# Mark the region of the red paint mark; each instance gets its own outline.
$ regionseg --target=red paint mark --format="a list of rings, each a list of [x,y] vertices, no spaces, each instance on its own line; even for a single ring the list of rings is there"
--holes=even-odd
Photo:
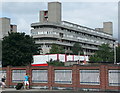
[[[48,64],[30,64],[33,66],[48,66]]]

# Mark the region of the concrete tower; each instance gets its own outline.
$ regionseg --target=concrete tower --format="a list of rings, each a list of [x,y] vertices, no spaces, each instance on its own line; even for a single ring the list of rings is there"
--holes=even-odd
[[[5,17],[4,18],[0,18],[0,39],[4,38],[3,37],[8,35],[8,32],[10,32],[10,19]]]
[[[53,22],[57,23],[61,22],[61,3],[59,2],[49,2],[48,5],[48,22]]]
[[[6,17],[2,17],[4,18],[0,18],[0,38],[1,40],[4,36],[8,36],[8,32],[11,32],[9,33],[13,32],[17,32],[17,25],[13,25],[9,23],[11,23],[11,19]]]
[[[59,2],[49,2],[48,5],[48,10],[44,10],[40,11],[40,15],[39,19],[41,23],[46,22],[60,23],[61,21],[61,3]]]
[[[112,22],[103,22],[103,31],[111,35],[113,35],[113,26]]]

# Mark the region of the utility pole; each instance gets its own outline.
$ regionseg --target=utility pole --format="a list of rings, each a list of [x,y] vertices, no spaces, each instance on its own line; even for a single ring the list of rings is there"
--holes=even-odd
[[[88,50],[84,51],[84,64],[86,64],[86,53],[87,55],[86,51]]]
[[[80,51],[78,51],[78,58],[79,56],[78,64],[80,64]]]
[[[114,41],[114,64],[116,64],[116,43]]]

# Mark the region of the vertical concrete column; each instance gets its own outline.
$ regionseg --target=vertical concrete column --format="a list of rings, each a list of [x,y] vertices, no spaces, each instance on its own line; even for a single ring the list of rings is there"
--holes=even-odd
[[[39,16],[39,20],[41,23],[44,22],[44,11],[40,11]]]
[[[6,84],[9,89],[11,82],[12,84],[12,75],[11,66],[7,66],[7,67],[6,71],[7,69],[6,76]]]
[[[79,90],[78,89],[78,86],[80,81],[78,80],[80,80],[79,77],[79,70],[77,65],[74,65],[72,69],[72,84],[75,91]]]
[[[102,91],[105,91],[106,89],[107,82],[106,84],[107,81],[106,81],[108,77],[106,77],[107,71],[106,70],[106,66],[105,65],[101,65],[100,68],[100,87]]]
[[[52,89],[52,88],[54,81],[54,67],[53,66],[49,66],[48,69],[48,86],[51,91]]]

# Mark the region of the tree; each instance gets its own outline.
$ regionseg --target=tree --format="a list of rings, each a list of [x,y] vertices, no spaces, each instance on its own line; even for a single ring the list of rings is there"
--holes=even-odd
[[[61,54],[65,53],[65,51],[63,47],[55,44],[53,44],[50,50],[50,53],[53,54]]]
[[[90,62],[113,62],[114,58],[113,53],[113,48],[112,50],[109,46],[109,44],[101,44],[103,45],[99,46],[98,51],[96,51],[94,55],[90,57]]]
[[[4,37],[2,43],[2,56],[3,54],[2,59],[2,66],[5,67],[10,65],[13,66],[24,66],[28,65],[32,63],[33,59],[32,55],[36,53],[37,51],[37,49],[34,42],[33,38],[28,35],[25,35],[25,33],[9,33],[9,36]]]
[[[119,45],[116,49],[116,52],[117,62],[120,62],[120,47]]]
[[[90,57],[90,61],[93,62],[101,62],[102,58],[101,58],[96,55],[94,55]]]
[[[81,56],[82,54],[83,56],[83,50],[80,44],[79,43],[75,43],[72,48],[73,49],[71,49],[74,55],[78,55],[80,51]]]

